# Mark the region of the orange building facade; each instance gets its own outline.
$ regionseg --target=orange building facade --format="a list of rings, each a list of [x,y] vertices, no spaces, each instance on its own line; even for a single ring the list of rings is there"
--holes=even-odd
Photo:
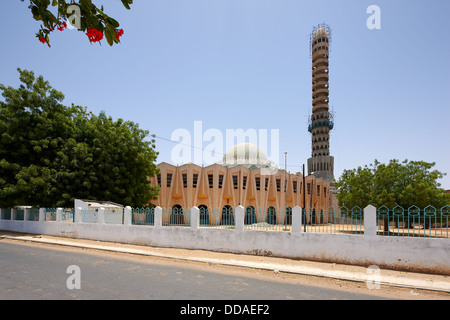
[[[238,149],[231,150],[233,163],[226,162],[226,155],[223,162],[204,167],[190,163],[180,166],[175,166],[164,162],[157,165],[161,172],[155,177],[150,178],[151,184],[160,186],[160,193],[156,200],[152,200],[152,204],[166,209],[175,208],[186,210],[194,206],[207,209],[210,213],[241,205],[248,210],[256,210],[264,213],[258,217],[259,222],[267,222],[267,213],[276,211],[276,222],[281,223],[285,222],[293,207],[297,206],[314,209],[318,208],[327,212],[328,208],[333,206],[335,197],[330,183],[313,175],[303,177],[302,173],[292,173],[272,167],[268,170],[266,156],[257,148],[247,144],[247,151],[237,155]],[[251,156],[252,152],[262,155],[256,158]],[[215,218],[210,216],[211,221]]]

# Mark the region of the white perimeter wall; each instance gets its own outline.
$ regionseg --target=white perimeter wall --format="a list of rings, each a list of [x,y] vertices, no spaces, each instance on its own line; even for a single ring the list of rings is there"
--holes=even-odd
[[[155,226],[131,225],[131,208],[125,208],[124,225],[104,224],[103,212],[100,210],[98,223],[81,223],[77,217],[75,223],[61,222],[59,216],[61,211],[57,211],[57,222],[45,222],[41,212],[39,221],[0,220],[0,230],[74,238],[164,247],[207,250],[225,252],[266,255],[299,259],[360,265],[364,266],[375,265],[384,268],[411,271],[450,274],[450,239],[385,236],[377,236],[376,231],[376,209],[370,205],[364,211],[364,235],[351,235],[302,232],[301,219],[301,208],[297,207],[293,209],[293,231],[287,232],[244,230],[244,208],[240,206],[235,211],[236,229],[222,229],[198,228],[198,208],[191,209],[191,227],[173,227],[161,225],[161,208],[155,208]],[[80,216],[78,209],[75,217]]]

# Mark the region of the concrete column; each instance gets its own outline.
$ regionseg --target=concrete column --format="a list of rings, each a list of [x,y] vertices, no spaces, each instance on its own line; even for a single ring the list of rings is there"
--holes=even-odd
[[[364,236],[367,237],[373,237],[377,235],[377,228],[376,224],[377,220],[377,214],[376,209],[374,206],[370,205],[364,209]]]
[[[56,222],[62,222],[62,215],[63,209],[61,208],[57,208],[56,213]]]
[[[162,225],[162,208],[158,206],[154,208],[154,226],[157,227],[161,227]]]
[[[130,206],[126,206],[124,209],[124,218],[123,222],[125,226],[129,226],[132,225],[132,208]]]
[[[81,207],[77,207],[76,209],[75,207],[75,217],[74,222],[77,223],[81,223],[82,221],[82,209]]]
[[[302,232],[302,208],[301,208],[298,206],[297,206],[292,209],[292,233],[294,234],[298,234]]]
[[[239,231],[243,231],[244,230],[245,214],[245,210],[243,206],[239,205],[235,210],[235,230]]]
[[[195,206],[191,208],[190,213],[190,225],[192,229],[199,229],[199,223],[200,217],[199,208]]]
[[[28,208],[24,208],[24,215],[23,220],[24,222],[28,221],[28,217],[30,209]]]
[[[98,211],[98,224],[105,224],[105,210],[104,208],[100,208]]]
[[[45,210],[47,209],[43,208],[40,208],[39,211],[39,222],[45,222]]]

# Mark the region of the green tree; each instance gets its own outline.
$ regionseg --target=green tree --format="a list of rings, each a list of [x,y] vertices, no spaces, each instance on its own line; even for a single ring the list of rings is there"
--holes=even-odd
[[[47,207],[64,206],[72,206],[75,198],[112,201],[131,206],[145,206],[159,191],[159,187],[149,185],[148,178],[155,175],[158,170],[154,162],[157,156],[153,139],[148,140],[149,131],[141,130],[136,123],[120,120],[114,121],[102,112],[98,117],[78,106],[65,107],[62,103],[64,95],[51,87],[49,83],[40,76],[36,78],[33,72],[18,69],[22,83],[18,89],[0,85],[5,102],[0,101],[0,206],[7,207],[18,205],[27,205]]]
[[[103,6],[98,7],[92,0],[80,0],[76,1],[72,0],[68,1],[64,0],[30,0],[29,8],[35,20],[42,22],[40,29],[35,36],[43,43],[47,43],[50,47],[50,33],[57,29],[62,31],[67,27],[67,23],[73,24],[79,31],[85,32],[91,42],[96,42],[102,40],[104,35],[108,43],[111,47],[114,43],[120,43],[120,38],[124,32],[117,21],[105,13]],[[120,0],[126,9],[129,9],[134,0]]]
[[[340,204],[349,207],[358,206],[363,208],[370,204],[376,207],[387,206],[385,207],[392,208],[398,205],[405,208],[415,205],[421,208],[431,205],[438,209],[449,203],[449,197],[440,186],[438,180],[444,177],[445,173],[432,169],[436,163],[429,163],[422,161],[407,161],[392,160],[387,164],[383,164],[375,160],[373,164],[355,169],[349,170],[345,170],[337,182],[336,185],[338,192],[337,196]]]

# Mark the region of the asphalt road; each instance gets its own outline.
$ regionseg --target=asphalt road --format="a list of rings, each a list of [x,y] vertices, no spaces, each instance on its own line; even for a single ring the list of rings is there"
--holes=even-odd
[[[89,300],[95,299],[110,300],[128,300],[132,299],[159,300],[301,300],[336,299],[340,300],[351,299],[379,299],[379,297],[329,289],[327,288],[279,282],[259,277],[244,276],[214,271],[214,268],[198,268],[194,265],[186,263],[162,263],[150,257],[135,259],[124,256],[81,249],[73,250],[56,247],[36,246],[15,242],[0,241],[0,299],[5,300],[13,299],[42,300],[70,300],[74,299]]]

